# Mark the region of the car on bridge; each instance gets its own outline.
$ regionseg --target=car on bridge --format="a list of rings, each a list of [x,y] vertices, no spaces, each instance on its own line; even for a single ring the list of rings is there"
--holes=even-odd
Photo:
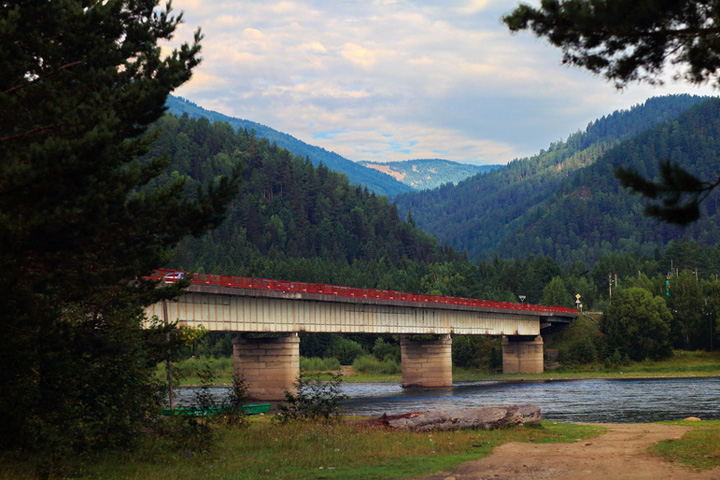
[[[185,278],[185,273],[183,272],[170,272],[163,276],[163,281],[166,283],[173,283],[179,280],[181,280]]]

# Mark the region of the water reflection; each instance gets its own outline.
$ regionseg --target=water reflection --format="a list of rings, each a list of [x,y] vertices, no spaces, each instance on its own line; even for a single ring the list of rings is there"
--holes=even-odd
[[[458,382],[451,387],[439,389],[414,388],[404,389],[398,384],[382,383],[342,384],[342,391],[351,398],[343,402],[343,413],[355,415],[371,415],[394,414],[451,408],[532,404],[541,407],[544,419],[567,422],[622,423],[674,420],[695,416],[704,419],[720,419],[720,377],[705,378],[599,379],[576,380],[498,381]],[[194,388],[180,388],[176,399],[180,405],[192,402]],[[217,399],[226,396],[230,389],[217,387],[210,390]]]

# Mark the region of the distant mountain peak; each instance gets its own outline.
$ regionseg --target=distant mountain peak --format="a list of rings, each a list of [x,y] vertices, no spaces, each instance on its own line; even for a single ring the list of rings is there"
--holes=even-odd
[[[433,189],[447,183],[455,184],[471,176],[489,171],[499,167],[499,165],[476,165],[466,164],[440,159],[416,159],[396,162],[373,162],[365,161],[357,162],[368,168],[376,170],[392,177],[416,190],[424,190]]]
[[[321,147],[310,145],[294,137],[253,121],[231,117],[221,113],[205,109],[186,99],[169,95],[166,104],[169,113],[178,116],[185,114],[192,118],[207,118],[210,122],[219,121],[228,123],[235,129],[243,129],[254,132],[259,137],[265,138],[296,155],[309,158],[314,165],[322,163],[329,169],[346,175],[351,184],[358,184],[366,187],[371,191],[377,194],[393,197],[401,193],[412,191],[411,187],[395,179],[376,170],[367,168]]]

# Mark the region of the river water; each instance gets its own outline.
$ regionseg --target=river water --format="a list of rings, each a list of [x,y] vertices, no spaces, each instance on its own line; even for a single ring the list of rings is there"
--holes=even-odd
[[[505,381],[457,382],[449,389],[404,389],[394,384],[344,384],[344,392],[352,398],[343,404],[348,413],[363,415],[397,414],[418,411],[453,408],[495,406],[530,404],[540,406],[544,419],[565,422],[624,423],[675,420],[693,416],[705,419],[720,419],[720,378],[713,378],[548,380],[509,382]]]
[[[677,420],[692,416],[707,420],[720,420],[720,377],[703,378],[594,379],[562,380],[456,382],[452,387],[436,389],[424,388],[403,389],[398,383],[342,383],[342,392],[351,398],[342,402],[343,414],[375,416],[454,408],[533,404],[540,407],[544,419],[565,422],[624,423]],[[192,396],[192,388],[181,388],[176,395],[179,404],[187,404]],[[212,393],[219,398],[227,394],[227,388],[212,388]]]

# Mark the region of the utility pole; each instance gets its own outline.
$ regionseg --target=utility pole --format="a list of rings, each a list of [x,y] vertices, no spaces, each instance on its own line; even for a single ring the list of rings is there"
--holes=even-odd
[[[170,409],[174,409],[174,405],[173,368],[171,357],[172,351],[168,346],[168,356],[166,362],[166,370],[168,383],[168,387],[169,405]],[[168,308],[167,304],[167,300],[163,299],[162,303],[162,307],[164,320],[164,324],[168,325],[169,321]],[[166,340],[168,341],[168,345],[170,345],[170,341],[171,337],[169,330],[166,336]]]

